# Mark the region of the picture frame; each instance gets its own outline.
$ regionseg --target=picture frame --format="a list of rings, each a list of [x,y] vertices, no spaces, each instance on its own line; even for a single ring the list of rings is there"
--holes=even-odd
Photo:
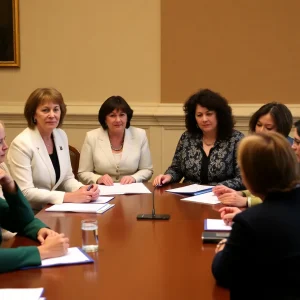
[[[0,67],[20,67],[19,30],[19,0],[1,0],[0,3]]]

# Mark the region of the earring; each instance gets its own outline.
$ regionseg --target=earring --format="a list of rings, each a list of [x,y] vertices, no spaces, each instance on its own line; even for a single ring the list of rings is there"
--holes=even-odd
[[[33,116],[33,123],[36,124],[37,122],[35,118]]]

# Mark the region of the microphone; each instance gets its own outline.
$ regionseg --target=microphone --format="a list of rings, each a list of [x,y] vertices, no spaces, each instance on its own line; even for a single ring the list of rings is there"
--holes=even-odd
[[[63,150],[63,148],[64,147],[60,146],[60,150]]]
[[[166,214],[156,214],[155,211],[155,202],[154,195],[155,191],[158,186],[159,185],[155,186],[152,195],[152,203],[153,205],[152,210],[152,214],[138,214],[137,216],[137,220],[168,220],[170,219],[170,215]]]

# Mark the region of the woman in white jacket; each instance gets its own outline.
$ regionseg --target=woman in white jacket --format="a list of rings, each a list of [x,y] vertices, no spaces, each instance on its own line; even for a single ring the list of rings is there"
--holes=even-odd
[[[52,88],[38,88],[29,97],[25,105],[24,114],[29,126],[15,138],[11,144],[8,153],[8,162],[12,177],[17,183],[34,210],[40,210],[45,204],[49,203],[56,204],[64,202],[89,202],[99,197],[99,190],[97,184],[88,190],[88,187],[83,185],[75,179],[73,174],[70,160],[67,135],[63,130],[59,128],[62,124],[66,111],[66,107],[61,93]]]
[[[145,130],[139,128],[131,127],[130,123],[133,113],[133,111],[124,99],[119,96],[112,96],[103,103],[99,110],[98,119],[101,127],[87,133],[81,152],[78,177],[84,184],[92,184],[94,183],[107,185],[111,185],[115,182],[119,182],[122,184],[128,184],[138,182],[148,181],[151,177],[153,173],[153,169],[148,142]]]

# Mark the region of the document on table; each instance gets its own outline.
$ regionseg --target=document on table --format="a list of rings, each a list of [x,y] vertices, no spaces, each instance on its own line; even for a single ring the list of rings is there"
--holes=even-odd
[[[131,194],[147,194],[151,193],[147,187],[142,183],[137,183],[127,184],[123,185],[119,183],[114,183],[114,185],[112,186],[99,185],[100,193],[101,196],[112,195]]]
[[[231,226],[226,225],[222,219],[205,219],[204,222],[204,230],[224,231],[229,231],[231,230]]]
[[[59,257],[44,259],[41,261],[41,265],[37,266],[25,267],[21,269],[26,269],[41,268],[55,266],[69,265],[76,264],[82,264],[93,263],[94,261],[89,255],[80,248],[76,247],[71,247],[73,248],[69,248],[67,254],[63,256]]]
[[[209,192],[207,193],[195,196],[184,198],[183,198],[180,200],[193,202],[195,203],[206,204],[216,204],[220,203],[220,202],[217,197],[218,196],[215,196],[213,192]]]
[[[103,204],[108,202],[112,200],[114,197],[111,197],[102,196],[98,197],[98,199],[94,200],[93,199],[90,203],[89,201],[89,204],[97,204],[95,203],[99,204]]]
[[[189,195],[193,196],[202,194],[207,193],[212,191],[213,186],[208,186],[196,184],[191,184],[193,185],[190,185],[178,188],[166,190],[168,192],[179,194]]]
[[[95,213],[100,214],[98,213],[103,213],[114,206],[116,204],[107,204],[109,203],[104,204],[100,204],[94,203],[96,204],[84,203],[63,203],[61,204],[56,204],[44,210],[47,212],[72,212],[91,213]]]
[[[27,300],[39,300],[44,290],[43,288],[17,288],[13,289],[0,289],[0,299],[7,300],[20,300],[18,299]]]

